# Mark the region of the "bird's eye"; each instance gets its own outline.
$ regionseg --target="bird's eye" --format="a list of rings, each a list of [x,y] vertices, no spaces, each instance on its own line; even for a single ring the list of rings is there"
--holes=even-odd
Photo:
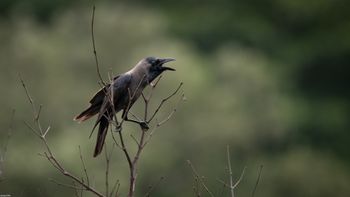
[[[155,60],[153,60],[150,62],[152,66],[155,66],[159,64],[161,62],[157,59]]]

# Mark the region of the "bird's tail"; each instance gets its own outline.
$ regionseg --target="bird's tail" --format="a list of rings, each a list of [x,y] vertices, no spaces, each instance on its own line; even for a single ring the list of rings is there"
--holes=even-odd
[[[109,121],[107,117],[108,116],[102,115],[99,121],[99,128],[97,136],[97,140],[94,152],[94,157],[98,156],[102,151],[104,144],[108,129],[109,125]]]
[[[75,117],[74,118],[73,120],[76,121],[82,122],[90,118],[99,112],[99,107],[101,106],[95,105],[91,105],[90,107],[85,110]]]

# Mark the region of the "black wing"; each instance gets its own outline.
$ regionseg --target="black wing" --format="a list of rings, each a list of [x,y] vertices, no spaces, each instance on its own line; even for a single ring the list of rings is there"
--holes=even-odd
[[[119,112],[112,108],[115,103],[114,101],[118,100],[119,98],[124,96],[128,96],[128,89],[130,85],[131,81],[131,75],[127,74],[125,74],[120,76],[120,77],[113,81],[112,86],[109,86],[106,91],[102,105],[99,112],[99,115],[91,133],[90,137],[93,132],[96,126],[99,124],[99,129],[98,131],[96,144],[94,152],[94,157],[95,157],[100,154],[103,148],[108,129],[109,125],[109,121],[113,120],[114,113],[115,113]]]

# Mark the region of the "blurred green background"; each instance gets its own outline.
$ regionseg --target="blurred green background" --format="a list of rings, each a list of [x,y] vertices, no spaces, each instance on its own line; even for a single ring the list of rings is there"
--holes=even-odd
[[[178,60],[171,64],[178,72],[165,73],[153,101],[153,106],[174,89],[183,80],[187,101],[179,106],[173,118],[156,132],[140,159],[137,187],[137,197],[148,192],[148,186],[157,183],[160,177],[166,177],[153,192],[151,196],[194,196],[192,189],[193,179],[186,160],[191,160],[216,196],[229,196],[229,191],[221,192],[223,187],[216,179],[227,180],[226,159],[226,145],[230,145],[234,177],[238,177],[244,166],[247,166],[246,174],[236,191],[236,196],[247,196],[251,195],[260,165],[265,165],[256,195],[260,197],[283,196],[350,196],[350,155],[349,151],[350,131],[350,75],[350,0],[265,0],[169,1],[165,0],[143,1],[96,1],[95,38],[103,77],[107,79],[107,72],[120,73],[126,71],[142,58],[147,56],[172,57]],[[0,0],[0,86],[2,107],[0,113],[1,145],[5,144],[12,109],[16,110],[13,131],[2,166],[0,193],[15,196],[74,196],[74,191],[57,185],[47,180],[52,178],[61,182],[70,182],[59,174],[46,160],[36,154],[43,151],[43,145],[30,132],[23,122],[32,120],[31,109],[19,81],[18,72],[22,75],[35,101],[44,105],[41,118],[45,126],[51,125],[52,129],[48,136],[50,145],[63,164],[77,175],[82,176],[78,146],[81,146],[88,170],[95,186],[104,192],[105,161],[103,157],[91,158],[96,136],[88,139],[94,120],[81,124],[72,121],[73,117],[87,106],[90,96],[99,88],[91,46],[90,29],[92,1],[53,0]],[[113,159],[110,181],[120,180],[122,197],[126,194],[128,169],[122,151],[116,150]],[[166,116],[179,99],[175,97],[161,112],[160,117]],[[138,134],[138,128],[129,124],[123,131]],[[143,106],[139,102],[134,111]],[[134,145],[132,140],[128,139],[129,146]],[[107,144],[111,145],[110,135]]]

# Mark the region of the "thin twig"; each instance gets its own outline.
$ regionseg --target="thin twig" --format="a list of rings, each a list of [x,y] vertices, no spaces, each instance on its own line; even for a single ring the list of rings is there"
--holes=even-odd
[[[145,105],[144,120],[147,120],[148,118],[148,111],[149,101],[150,101],[153,94],[154,90],[161,79],[162,77],[162,75],[160,76],[156,79],[154,83],[153,82],[150,84],[151,88],[151,90],[147,98],[145,97],[143,93],[141,94],[143,98]]]
[[[34,122],[38,122],[39,116],[40,114],[39,113],[37,114],[35,105],[33,100],[29,93],[29,92],[23,79],[24,78],[22,78],[20,73],[18,73],[18,76],[22,85],[25,90],[25,93],[30,104],[32,108],[33,118],[34,116]]]
[[[200,184],[198,180],[198,178],[194,178],[194,183],[192,188],[194,193],[197,197],[200,197],[201,196],[200,189]]]
[[[91,34],[92,42],[93,52],[95,60],[97,74],[99,78],[100,82],[103,86],[106,86],[106,84],[103,80],[101,75],[99,67],[99,63],[97,53],[95,44],[94,27],[95,11],[96,8],[94,4],[93,7],[91,21]]]
[[[107,196],[112,195],[113,192],[112,191],[110,195],[109,192],[109,176],[110,166],[110,162],[114,148],[115,144],[113,142],[112,147],[109,153],[108,152],[107,148],[107,144],[105,144],[105,154],[106,164],[105,179],[106,195],[106,197],[109,197]]]
[[[114,142],[115,145],[122,150],[123,148],[122,147],[117,141],[114,135],[114,134],[113,130],[111,133],[112,134],[112,138]]]
[[[1,155],[0,162],[4,162],[3,161],[5,158],[5,156],[7,152],[8,144],[12,135],[14,122],[15,111],[13,108],[11,115],[10,121],[10,125],[8,129],[7,136],[2,149],[1,151]]]
[[[166,118],[159,122],[157,124],[158,127],[164,124],[168,121],[170,120],[170,119],[177,110],[177,106],[179,105],[180,101],[184,100],[185,96],[184,93],[183,93],[180,98],[180,99],[174,108],[169,114]]]
[[[211,192],[204,182],[202,178],[202,176],[201,178],[192,164],[190,160],[187,160],[187,162],[191,168],[193,173],[194,178],[198,179],[199,182],[203,187],[208,194],[212,197],[214,197],[213,193]]]
[[[177,93],[183,84],[183,82],[181,82],[177,88],[172,94],[167,97],[163,99],[156,109],[154,113],[152,115],[150,119],[146,121],[146,122],[150,123],[148,122],[151,122],[162,106],[163,104]]]
[[[118,182],[117,188],[115,193],[115,197],[118,197],[119,195],[120,183]]]
[[[109,193],[109,169],[110,159],[108,154],[107,145],[105,142],[105,155],[106,163],[105,178],[105,187],[106,197],[108,197]]]
[[[231,161],[230,154],[230,149],[228,144],[227,146],[227,162],[229,177],[229,184],[225,183],[225,182],[219,179],[216,180],[220,182],[224,185],[224,186],[230,189],[230,193],[231,197],[234,197],[234,191],[237,186],[238,186],[242,179],[245,173],[246,167],[246,165],[243,169],[239,178],[236,182],[237,183],[233,183],[233,177]]]
[[[114,191],[116,191],[116,196],[117,196],[119,189],[120,185],[119,180],[118,178],[113,186],[111,191],[109,195],[111,197],[113,196]]]
[[[227,159],[229,174],[230,187],[231,197],[234,197],[234,191],[233,184],[232,171],[230,157],[229,145],[227,145]]]
[[[118,132],[121,145],[123,151],[126,157],[129,167],[130,169],[132,165],[132,163],[131,158],[124,142],[124,140],[123,135],[121,131]]]
[[[183,93],[180,98],[176,105],[173,109],[168,115],[165,119],[159,122],[157,121],[159,120],[156,120],[157,124],[156,125],[149,134],[143,146],[146,146],[149,142],[157,128],[164,124],[169,120],[170,120],[173,115],[177,110],[178,106],[180,103],[180,101],[184,99],[184,93]]]
[[[246,165],[243,169],[241,174],[239,178],[236,182],[232,187],[234,189],[238,186],[242,179],[245,173],[246,167]]]
[[[47,142],[46,137],[50,127],[48,127],[44,132],[43,130],[40,121],[40,114],[35,112],[38,110],[35,107],[33,100],[30,96],[28,89],[26,87],[25,83],[21,77],[20,76],[20,80],[25,90],[28,99],[32,107],[33,114],[34,120],[35,128],[31,126],[26,121],[25,123],[36,136],[41,140],[44,145],[47,152],[44,152],[46,159],[50,162],[53,167],[57,169],[60,173],[74,181],[83,188],[87,191],[88,191],[96,195],[96,196],[103,197],[104,195],[99,192],[94,188],[85,183],[84,181],[79,178],[78,178],[65,169],[62,165],[56,158],[51,150],[51,149]]]
[[[150,197],[151,192],[161,183],[162,180],[163,182],[164,178],[165,177],[161,177],[156,183],[156,184],[150,186],[148,191],[147,192],[144,196],[145,197]]]
[[[14,122],[15,110],[13,109],[11,114],[10,121],[10,125],[8,129],[7,136],[3,145],[2,149],[0,149],[0,182],[4,180],[2,177],[4,172],[4,163],[8,147],[8,144],[12,135]]]
[[[71,185],[59,182],[51,178],[49,178],[49,181],[54,183],[60,186],[70,188],[76,190],[86,190],[86,189],[81,187],[77,187],[74,183],[73,181],[73,185]]]
[[[130,136],[138,146],[141,146],[137,140],[134,135],[130,134]]]
[[[78,191],[79,193],[78,189],[74,189],[75,193],[75,196],[78,197],[79,197],[79,194]],[[77,187],[75,182],[73,180],[72,182],[73,186],[76,187]],[[82,196],[81,194],[80,197],[82,197]]]
[[[261,177],[261,173],[263,168],[263,165],[260,165],[257,179],[252,192],[252,197],[256,196],[255,195],[255,193],[257,189],[257,187]]]
[[[78,146],[79,150],[79,154],[80,158],[83,168],[85,176],[87,183],[87,185],[90,185],[89,177],[88,174],[85,163],[84,162],[82,154],[80,145]]]

